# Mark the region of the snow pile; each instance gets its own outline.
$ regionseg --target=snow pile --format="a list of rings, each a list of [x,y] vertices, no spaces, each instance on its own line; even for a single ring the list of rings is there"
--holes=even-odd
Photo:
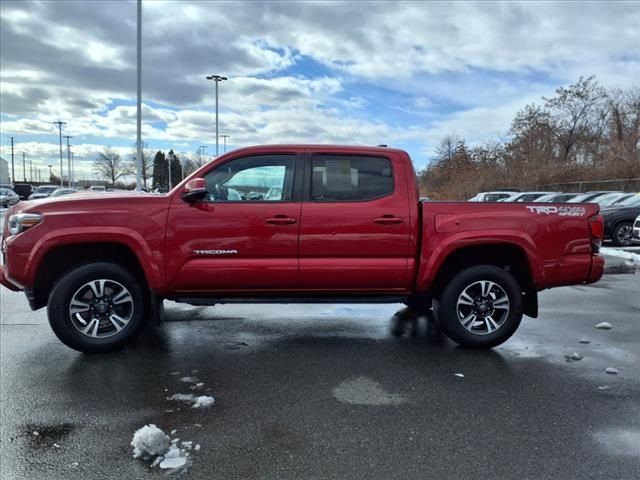
[[[156,457],[151,466],[153,467],[158,466],[162,469],[178,469],[187,465],[189,454],[188,450],[192,450],[192,441],[182,441],[182,448],[178,447],[179,438],[171,439],[161,429],[154,425],[150,424],[138,429],[134,434],[131,444],[134,449],[134,458],[150,459]],[[198,444],[196,450],[200,449]]]
[[[612,325],[608,322],[602,322],[595,325],[596,330],[597,329],[607,330],[612,329]]]
[[[159,428],[155,424],[150,424],[138,429],[134,434],[131,444],[133,447],[133,457],[136,458],[162,455],[170,448],[170,438]]]
[[[196,377],[190,376],[180,377],[180,381],[186,383],[191,383],[195,384],[199,382],[199,379]]]
[[[629,260],[633,263],[640,265],[640,254],[635,253],[631,252],[612,248],[602,247],[600,250],[600,254],[620,258],[627,260]]]
[[[215,402],[214,398],[210,396],[197,396],[193,394],[183,394],[179,393],[171,396],[172,397],[167,397],[167,400],[179,401],[184,402],[191,403],[193,408],[203,408],[212,406]]]

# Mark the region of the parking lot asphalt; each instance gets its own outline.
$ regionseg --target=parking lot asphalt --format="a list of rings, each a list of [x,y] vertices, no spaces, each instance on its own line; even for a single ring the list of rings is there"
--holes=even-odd
[[[526,318],[516,335],[502,346],[488,352],[464,350],[433,332],[427,335],[424,323],[416,337],[395,338],[389,335],[390,318],[400,305],[226,305],[204,308],[167,303],[167,322],[121,352],[105,355],[82,355],[63,346],[52,334],[43,311],[29,312],[24,296],[1,289],[2,321],[0,327],[1,479],[118,479],[165,478],[166,472],[132,457],[131,439],[135,430],[152,422],[174,437],[200,444],[202,449],[191,452],[191,465],[181,478],[208,479],[637,479],[640,471],[640,284],[638,275],[609,275],[595,285],[560,288],[540,293],[540,318]],[[198,392],[216,397],[214,406],[197,410],[167,399],[172,394],[193,392],[182,376],[195,376],[204,384]],[[610,331],[593,328],[602,320],[612,324]],[[570,362],[564,357],[576,352],[584,358]],[[618,375],[605,373],[607,367],[617,368]]]

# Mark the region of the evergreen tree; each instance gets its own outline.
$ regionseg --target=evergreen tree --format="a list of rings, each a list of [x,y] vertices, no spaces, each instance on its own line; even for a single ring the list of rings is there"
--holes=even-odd
[[[171,184],[170,188],[178,184],[182,179],[182,167],[179,159],[172,149],[168,154],[168,158],[170,163],[171,177],[170,175],[171,180]]]
[[[168,164],[164,152],[159,150],[155,155],[153,163],[153,182],[152,187],[153,189],[160,188],[168,188]]]

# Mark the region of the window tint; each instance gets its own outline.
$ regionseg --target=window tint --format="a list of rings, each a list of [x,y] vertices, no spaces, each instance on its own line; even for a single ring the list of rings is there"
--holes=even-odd
[[[292,196],[295,159],[295,155],[262,155],[235,159],[216,168],[205,176],[208,191],[207,200],[219,202],[224,201],[234,202],[269,201],[290,201]]]
[[[391,163],[389,159],[380,157],[321,155],[315,155],[312,161],[312,175],[311,196],[313,201],[363,201],[375,199],[391,194],[394,186]]]

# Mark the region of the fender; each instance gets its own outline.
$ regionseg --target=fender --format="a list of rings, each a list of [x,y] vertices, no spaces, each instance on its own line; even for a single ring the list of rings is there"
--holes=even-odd
[[[456,251],[464,247],[486,245],[512,245],[522,251],[527,259],[533,282],[538,288],[544,284],[544,270],[537,260],[535,243],[527,233],[510,230],[494,230],[489,237],[485,232],[462,231],[447,235],[436,234],[424,237],[424,244],[420,260],[420,267],[416,281],[416,292],[427,292],[431,287],[440,269],[448,257]]]
[[[144,238],[137,232],[128,228],[111,226],[105,227],[91,227],[83,226],[52,230],[39,238],[31,250],[25,266],[26,278],[35,278],[37,268],[44,257],[51,249],[72,244],[115,243],[127,246],[137,258],[142,268],[150,288],[154,290],[162,290],[165,286],[162,263],[162,250],[158,248],[158,255],[154,256],[152,250]]]

